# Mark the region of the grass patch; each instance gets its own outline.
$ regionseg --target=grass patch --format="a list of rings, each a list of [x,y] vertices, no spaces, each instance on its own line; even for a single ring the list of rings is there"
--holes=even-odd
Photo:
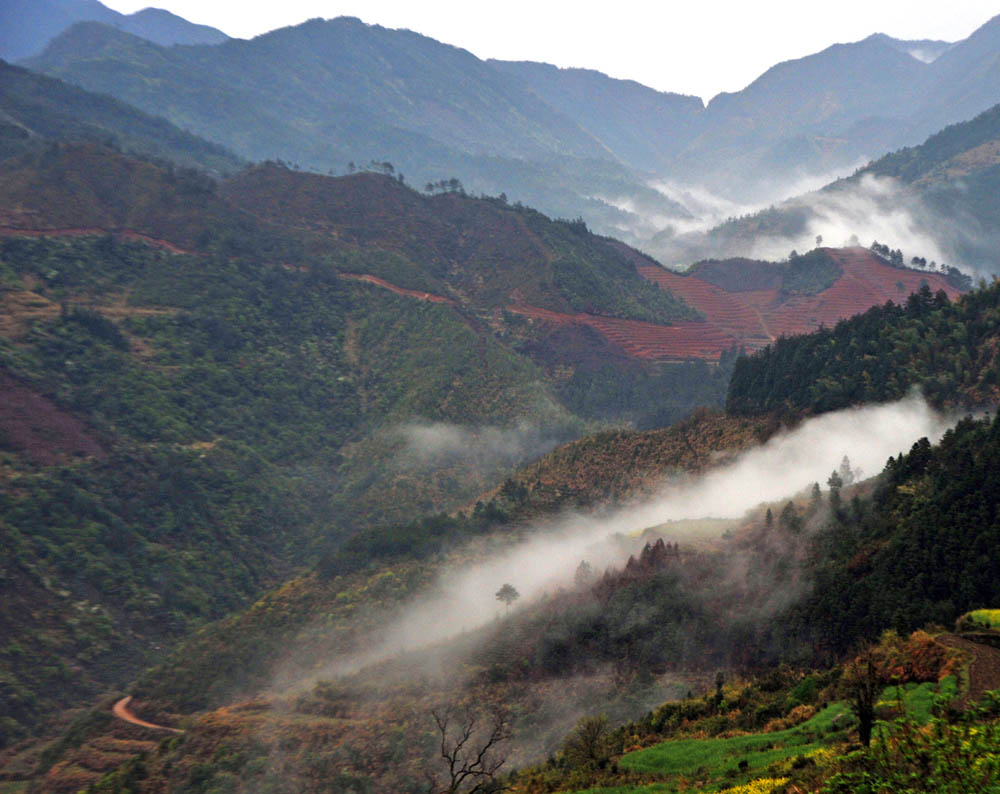
[[[666,783],[655,783],[650,785],[614,787],[592,788],[577,792],[573,794],[675,794],[678,790],[677,785]],[[787,778],[762,778],[719,791],[717,794],[768,794],[776,788],[787,782]]]
[[[934,701],[940,694],[954,699],[958,691],[958,682],[956,677],[952,675],[947,677],[938,683],[928,682],[919,684],[911,683],[898,687],[892,686],[885,689],[879,701],[878,706],[895,706],[902,698],[902,703],[907,715],[914,719],[921,724],[929,722]]]
[[[825,745],[827,741],[824,737],[834,731],[834,719],[848,715],[848,708],[840,702],[827,707],[803,724],[783,731],[719,739],[689,739],[673,740],[625,755],[620,762],[622,767],[634,771],[654,774],[719,777],[726,774],[738,774],[740,761],[747,760],[745,771],[761,770],[777,762],[808,753]]]

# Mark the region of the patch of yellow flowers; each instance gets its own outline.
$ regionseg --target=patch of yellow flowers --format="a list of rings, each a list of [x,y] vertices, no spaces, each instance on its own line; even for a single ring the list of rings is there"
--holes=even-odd
[[[996,628],[1000,628],[1000,609],[981,609],[970,612],[967,617],[979,624]]]
[[[737,786],[720,791],[716,794],[769,794],[775,789],[787,783],[788,778],[762,778]]]

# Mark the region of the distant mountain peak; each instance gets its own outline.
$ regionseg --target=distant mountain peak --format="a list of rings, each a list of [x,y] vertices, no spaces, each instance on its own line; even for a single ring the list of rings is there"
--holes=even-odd
[[[925,64],[931,63],[953,46],[953,42],[927,39],[919,40],[903,40],[894,38],[883,33],[874,33],[864,41],[875,40],[906,54]]]
[[[164,46],[179,44],[219,44],[230,37],[214,27],[192,23],[164,9],[148,7],[129,15],[124,15],[105,6],[96,0],[0,0],[0,20],[16,20],[17,24],[0,25],[0,56],[10,62],[37,55],[55,38],[78,22],[96,22],[112,26]]]
[[[214,27],[193,23],[167,10],[154,7],[147,7],[124,17],[122,24],[115,26],[159,44],[166,46],[177,44],[217,44],[229,39],[228,35]]]

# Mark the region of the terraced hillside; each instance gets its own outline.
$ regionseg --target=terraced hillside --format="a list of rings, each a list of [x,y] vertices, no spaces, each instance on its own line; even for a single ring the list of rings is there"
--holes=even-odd
[[[684,331],[707,340],[711,338],[733,340],[748,348],[760,347],[780,337],[808,333],[822,326],[831,327],[842,320],[889,301],[899,304],[926,283],[934,293],[941,289],[952,299],[961,294],[943,275],[896,267],[867,249],[855,247],[840,249],[826,248],[818,250],[840,274],[831,285],[812,294],[791,290],[783,286],[770,286],[765,289],[727,289],[699,276],[699,267],[692,268],[692,275],[678,274],[652,264],[639,265],[638,270],[644,277],[677,295],[704,315],[704,322],[687,324]],[[746,265],[739,260],[732,260],[731,269],[735,271]],[[713,279],[718,280],[719,267],[727,263],[714,263]]]

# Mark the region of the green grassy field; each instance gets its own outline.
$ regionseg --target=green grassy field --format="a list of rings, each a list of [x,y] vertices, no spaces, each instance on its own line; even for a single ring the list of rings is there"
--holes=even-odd
[[[656,783],[644,786],[633,786],[594,788],[578,792],[574,794],[675,794],[680,790],[677,784],[667,783]],[[705,791],[712,791],[716,794],[769,794],[774,789],[786,782],[788,778],[762,778],[717,791],[710,788]]]
[[[958,682],[956,676],[948,676],[939,683],[926,682],[921,684],[911,683],[901,686],[902,693],[897,691],[897,687],[888,687],[882,694],[878,703],[879,707],[893,707],[898,703],[901,695],[904,707],[907,714],[921,724],[925,724],[930,720],[932,707],[936,698],[941,695],[951,698],[955,697],[958,692]]]
[[[783,731],[725,738],[673,740],[627,754],[620,761],[620,766],[628,771],[675,778],[645,785],[589,789],[575,794],[668,794],[679,790],[681,778],[704,780],[702,791],[760,794],[770,791],[775,784],[773,779],[759,777],[774,772],[774,764],[812,755],[846,737],[844,731],[854,722],[846,705],[840,702],[829,705],[803,724]],[[878,706],[891,709],[901,703],[906,713],[921,723],[929,721],[934,701],[939,695],[953,697],[958,691],[957,678],[950,676],[939,683],[906,684],[899,688],[888,686],[881,696]],[[746,760],[745,768],[740,769],[740,762]]]
[[[623,756],[619,765],[631,771],[668,775],[720,777],[727,774],[739,774],[739,762],[747,760],[747,772],[765,769],[773,763],[809,753],[825,746],[829,740],[824,738],[836,731],[835,720],[846,724],[848,711],[844,704],[835,702],[801,725],[782,731],[719,739],[685,739],[670,741]]]

